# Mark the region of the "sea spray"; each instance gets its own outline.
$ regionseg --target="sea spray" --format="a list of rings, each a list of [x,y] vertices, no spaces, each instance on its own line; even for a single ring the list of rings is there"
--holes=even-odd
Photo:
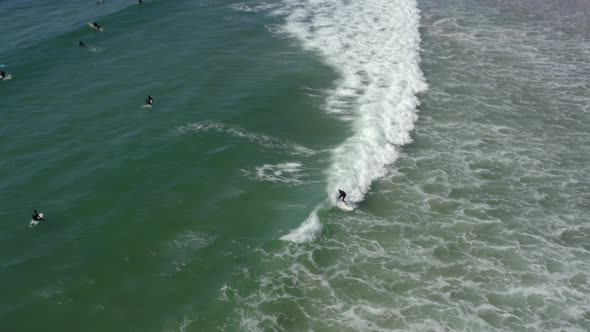
[[[412,0],[385,1],[381,0],[358,1],[321,0],[287,1],[280,12],[289,13],[281,30],[299,41],[304,48],[317,53],[340,74],[340,78],[325,103],[325,111],[352,122],[353,134],[332,151],[332,162],[327,171],[327,196],[332,205],[336,202],[337,190],[341,189],[347,192],[347,200],[354,203],[362,201],[374,180],[385,175],[389,166],[397,160],[399,146],[412,142],[410,134],[417,118],[416,109],[419,103],[416,95],[427,88],[419,65],[420,55],[419,13],[416,2]],[[309,225],[317,216],[312,213],[303,225]]]

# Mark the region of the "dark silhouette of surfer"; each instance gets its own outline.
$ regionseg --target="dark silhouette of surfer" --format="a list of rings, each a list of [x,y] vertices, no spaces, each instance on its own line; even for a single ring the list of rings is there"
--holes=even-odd
[[[339,189],[338,188],[339,195],[338,200],[340,200],[345,203],[346,203],[345,200],[346,194],[343,190]]]
[[[36,209],[35,209],[33,213],[32,218],[35,221],[44,221],[44,218],[38,213]]]

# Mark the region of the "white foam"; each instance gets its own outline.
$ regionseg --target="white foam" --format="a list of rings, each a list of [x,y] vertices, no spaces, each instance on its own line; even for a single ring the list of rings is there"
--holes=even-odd
[[[275,165],[269,164],[265,164],[261,166],[255,168],[254,178],[260,181],[278,183],[292,184],[294,185],[302,183],[301,179],[301,174],[302,164],[298,162],[288,162],[284,163],[280,163]],[[245,173],[249,174],[252,172],[247,172]]]
[[[348,192],[347,199],[353,202],[361,201],[374,180],[386,174],[386,167],[397,159],[399,146],[411,142],[410,133],[414,126],[418,101],[416,94],[427,89],[419,65],[419,14],[415,0],[369,0],[365,1],[313,0],[302,1],[286,0],[285,7],[275,11],[279,14],[289,12],[286,23],[282,28],[283,32],[298,39],[305,48],[319,53],[329,65],[333,66],[340,74],[341,78],[327,100],[326,111],[352,120],[354,134],[333,151],[333,162],[328,172],[327,192],[331,200],[335,204],[337,188]]]
[[[176,132],[180,134],[209,132],[212,131],[225,133],[237,138],[245,139],[268,148],[283,149],[293,154],[313,155],[317,152],[290,141],[285,141],[263,134],[249,132],[237,126],[226,125],[222,123],[212,122],[199,122],[197,123],[188,123],[176,128]]]
[[[167,325],[171,327],[166,327],[162,330],[165,332],[181,332],[192,331],[193,329],[192,325],[199,321],[199,317],[193,314],[189,315],[184,314],[181,319],[175,320],[170,321]]]
[[[168,276],[181,271],[188,265],[192,263],[195,256],[198,251],[213,244],[216,238],[214,236],[204,233],[195,232],[191,230],[180,232],[172,241],[167,242],[165,247],[159,255],[167,257],[170,263],[167,267],[167,271],[160,274],[163,276]],[[152,256],[156,255],[152,252]]]
[[[313,210],[305,221],[297,228],[293,230],[289,233],[281,237],[280,239],[285,241],[289,241],[297,243],[309,242],[316,238],[316,237],[321,231],[322,227],[318,217],[317,212],[320,207]]]
[[[278,5],[271,3],[262,2],[262,3],[253,4],[243,3],[237,3],[230,5],[230,8],[236,11],[251,13],[257,13],[275,8]]]

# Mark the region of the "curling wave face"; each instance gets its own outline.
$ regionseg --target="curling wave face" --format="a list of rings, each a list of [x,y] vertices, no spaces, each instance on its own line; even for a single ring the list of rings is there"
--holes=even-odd
[[[378,0],[345,2],[338,0],[317,1],[288,1],[280,11],[289,13],[283,31],[297,38],[305,48],[319,53],[340,75],[340,79],[325,103],[326,111],[352,122],[354,134],[333,151],[333,163],[328,170],[327,192],[333,204],[336,198],[333,194],[340,188],[348,192],[347,200],[354,202],[361,201],[374,180],[386,174],[388,166],[398,158],[398,147],[411,142],[410,133],[414,126],[418,101],[416,94],[426,89],[426,84],[419,66],[419,14],[415,0],[388,1]]]

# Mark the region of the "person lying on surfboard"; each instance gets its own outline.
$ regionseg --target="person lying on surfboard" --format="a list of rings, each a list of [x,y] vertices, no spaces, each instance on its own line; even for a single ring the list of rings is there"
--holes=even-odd
[[[90,48],[86,45],[81,41],[79,41],[79,47]]]
[[[338,200],[340,200],[345,203],[346,203],[345,201],[346,193],[342,190],[338,189],[339,195]]]
[[[41,221],[45,219],[40,215],[39,214],[37,211],[38,210],[34,210],[32,217],[33,220],[36,221]]]
[[[152,99],[151,95],[147,95],[149,96],[147,97],[145,105],[147,105],[152,106],[153,102],[153,97]]]
[[[93,27],[94,27],[99,30],[103,28],[96,22],[94,22],[92,23]]]

